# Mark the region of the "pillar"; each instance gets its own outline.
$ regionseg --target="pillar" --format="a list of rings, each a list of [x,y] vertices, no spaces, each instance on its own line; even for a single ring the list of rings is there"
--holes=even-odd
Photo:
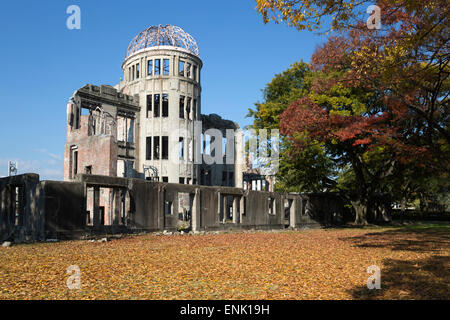
[[[239,201],[239,197],[235,196],[234,198],[233,196],[233,223],[235,224],[239,224],[240,222],[240,217],[238,211]]]
[[[201,193],[200,189],[195,189],[195,193],[193,202],[192,211],[191,217],[192,231],[200,231],[201,225],[201,214],[200,199]]]
[[[217,213],[219,222],[223,222],[221,221],[220,221],[221,205],[222,205],[221,198],[221,193],[219,192],[217,192],[217,197],[218,195],[217,202],[218,200],[217,205],[218,203]]]
[[[157,200],[158,198],[158,210],[157,214],[158,220],[158,230],[164,230],[165,226],[165,193],[166,191],[164,187],[158,185],[157,189],[158,195]],[[174,202],[173,207],[173,214],[178,214],[178,209]]]
[[[244,202],[245,196],[243,195],[240,199],[240,208],[239,212],[240,218],[239,220],[242,225],[243,222],[243,217],[246,209],[245,206],[245,200]]]
[[[234,177],[235,181],[235,187],[238,188],[242,188],[243,186],[243,173],[245,170],[245,164],[244,141],[244,134],[242,130],[238,129],[235,134],[235,155],[234,153],[235,161],[235,173]]]
[[[228,212],[227,200],[227,196],[224,195],[223,198],[223,221],[225,224],[228,217],[229,211]]]
[[[94,187],[93,206],[93,225],[95,229],[99,228],[100,226],[100,207],[99,209],[100,201],[100,188],[98,187]]]
[[[121,202],[121,197],[122,197],[120,189],[113,189],[113,225],[117,226],[118,225],[120,224],[120,220]]]
[[[300,207],[301,209],[301,205],[299,206],[297,206],[297,202],[302,200],[300,199],[295,198],[292,202],[292,204],[290,208],[290,226],[291,228],[295,228],[297,224],[296,217],[297,217],[296,213],[297,207]]]

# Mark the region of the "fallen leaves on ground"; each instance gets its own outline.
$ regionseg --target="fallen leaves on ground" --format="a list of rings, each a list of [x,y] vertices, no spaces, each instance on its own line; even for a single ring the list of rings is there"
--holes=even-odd
[[[81,241],[19,245],[8,248],[0,248],[0,299],[195,299],[377,299],[450,299],[450,236],[447,228],[402,229],[379,228],[375,229],[336,229],[278,232],[234,233],[214,235],[157,236],[151,235],[125,238],[104,243]],[[368,290],[366,285],[369,275],[366,268],[375,264],[381,268],[381,290]],[[68,277],[67,268],[72,265],[79,266],[81,273],[81,290],[68,290],[66,283]]]

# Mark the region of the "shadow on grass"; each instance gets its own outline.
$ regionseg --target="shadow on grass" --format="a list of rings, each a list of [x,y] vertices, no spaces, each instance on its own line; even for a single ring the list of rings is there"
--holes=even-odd
[[[343,238],[342,240],[350,242],[356,247],[365,248],[381,248],[394,251],[405,251],[411,259],[384,259],[381,274],[381,290],[370,290],[365,286],[356,287],[350,291],[354,299],[410,299],[415,300],[450,299],[450,233],[448,228],[404,228],[366,234],[362,236]],[[429,257],[421,258],[416,256],[421,253],[427,253]]]
[[[450,228],[444,227],[405,227],[379,232],[367,233],[361,236],[342,238],[341,240],[353,242],[354,246],[362,248],[383,248],[395,251],[412,251],[421,253],[439,251],[443,249],[450,249]]]

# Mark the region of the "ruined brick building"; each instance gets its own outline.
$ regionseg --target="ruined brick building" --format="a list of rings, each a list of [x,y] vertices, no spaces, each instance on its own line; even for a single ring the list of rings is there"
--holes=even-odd
[[[202,156],[210,142],[205,134],[207,129],[219,129],[226,140],[226,130],[236,130],[240,128],[235,122],[224,120],[216,115],[201,115],[201,78],[202,62],[196,41],[179,27],[169,25],[165,26],[152,26],[138,34],[130,43],[122,67],[124,80],[114,87],[104,85],[98,86],[88,85],[76,91],[70,100],[67,109],[68,116],[67,139],[65,150],[64,180],[71,181],[79,173],[118,177],[141,178],[171,183],[243,187],[244,163],[237,157],[243,142],[233,138],[225,142],[226,147],[234,148],[233,159],[223,159],[222,163],[206,164]]]
[[[192,185],[225,186],[257,190],[270,189],[263,175],[243,173],[248,170],[248,164],[241,156],[243,152],[243,135],[237,124],[214,114],[204,116],[201,112],[201,71],[203,65],[197,44],[193,37],[178,27],[169,25],[163,26],[151,26],[137,35],[129,44],[122,67],[123,81],[114,87],[106,85],[97,86],[88,84],[74,93],[67,106],[67,133],[64,162],[64,181],[74,181],[78,173],[116,177],[139,178],[148,180]],[[100,194],[101,209],[110,212],[113,194]],[[207,130],[220,130],[220,143],[213,148],[215,136],[207,136]],[[216,148],[234,150],[219,159],[214,154],[225,152]],[[94,195],[92,189],[87,196],[91,200]],[[210,157],[212,161],[205,161],[204,157]],[[93,208],[89,206],[88,211],[92,214]]]
[[[64,164],[64,181],[40,181],[38,174],[25,174],[0,179],[0,241],[11,240],[16,242],[44,240],[50,238],[77,238],[83,235],[91,235],[179,229],[181,221],[186,222],[191,231],[242,229],[277,229],[336,224],[345,220],[346,211],[341,197],[336,194],[312,194],[276,193],[269,188],[264,176],[252,169],[240,155],[243,149],[244,139],[237,125],[216,115],[201,115],[201,77],[202,63],[195,40],[181,29],[173,26],[156,26],[144,30],[131,41],[122,66],[124,78],[117,86],[87,85],[74,92],[67,106],[67,135]],[[219,130],[222,141],[217,141],[217,135],[208,135],[209,129]],[[216,151],[217,145],[233,153]]]

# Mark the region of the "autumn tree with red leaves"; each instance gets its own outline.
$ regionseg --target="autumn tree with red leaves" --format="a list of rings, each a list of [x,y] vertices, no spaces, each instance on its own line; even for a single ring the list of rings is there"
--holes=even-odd
[[[311,68],[315,71],[310,94],[291,104],[281,117],[281,130],[292,142],[295,150],[303,150],[318,144],[324,147],[328,155],[341,166],[343,178],[348,173],[352,173],[354,184],[350,190],[350,197],[356,213],[356,223],[367,224],[367,216],[374,207],[375,194],[386,190],[386,179],[392,179],[393,173],[399,174],[399,167],[422,167],[435,174],[448,173],[449,146],[450,138],[448,129],[449,115],[448,101],[449,86],[449,39],[448,6],[446,1],[378,1],[377,5],[381,8],[383,29],[378,30],[368,29],[362,16],[357,14],[354,1],[335,2],[321,1],[310,1],[258,0],[258,7],[266,21],[270,20],[267,13],[280,11],[281,20],[286,20],[299,29],[310,28],[312,18],[317,23],[327,14],[333,13],[332,8],[339,9],[334,16],[333,27],[340,32],[316,51],[312,58]]]

